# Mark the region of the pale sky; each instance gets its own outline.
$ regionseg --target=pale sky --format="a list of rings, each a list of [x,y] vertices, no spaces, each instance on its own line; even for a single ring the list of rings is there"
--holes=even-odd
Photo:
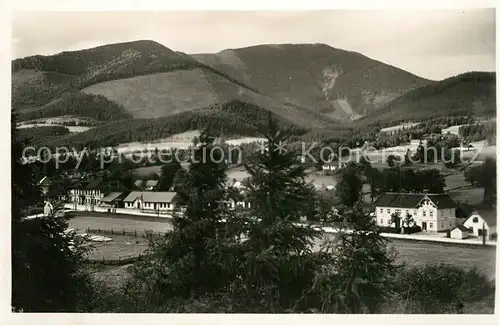
[[[441,79],[469,71],[495,71],[495,10],[488,9],[416,11],[408,10],[358,11],[346,10],[287,12],[100,12],[39,12],[17,11],[13,17],[13,58],[37,54],[49,54],[86,48],[112,43],[144,39],[154,40],[173,50],[189,53],[212,53],[226,49],[261,44],[294,43],[324,43],[337,48],[359,52],[369,57],[401,68],[423,77],[433,79]]]

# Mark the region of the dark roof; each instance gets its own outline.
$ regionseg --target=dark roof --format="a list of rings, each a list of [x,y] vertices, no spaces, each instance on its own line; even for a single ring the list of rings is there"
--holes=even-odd
[[[453,229],[457,228],[462,231],[465,232],[469,232],[469,229],[464,226],[465,225],[460,224],[458,225]]]
[[[91,179],[85,180],[86,182],[85,188],[88,189],[98,189],[102,182],[103,182],[103,178],[93,178]]]
[[[474,211],[474,210],[469,204],[465,203],[460,203],[456,209],[456,217],[459,218],[466,218],[470,216]]]
[[[493,210],[478,210],[474,211],[471,215],[477,214],[478,215],[487,223],[488,227],[496,226],[497,224],[497,214],[496,209],[491,209]]]
[[[111,192],[101,199],[101,202],[113,202],[117,200],[122,194],[121,192]]]
[[[457,207],[457,203],[447,194],[427,194],[427,197],[431,199],[436,205],[438,208],[442,209],[451,208],[455,208]]]
[[[457,205],[455,201],[447,194],[423,194],[401,193],[382,193],[376,200],[374,204],[375,206],[388,207],[403,207],[410,208],[417,207],[421,200],[427,197],[440,209],[447,208],[455,208]]]

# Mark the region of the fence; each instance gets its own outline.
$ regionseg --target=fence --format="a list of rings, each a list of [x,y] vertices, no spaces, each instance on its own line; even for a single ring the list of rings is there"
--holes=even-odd
[[[155,232],[152,230],[139,230],[111,229],[99,229],[101,228],[95,229],[88,228],[84,230],[87,233],[94,233],[110,235],[125,235],[129,236],[149,238],[152,237],[160,237],[164,236],[168,233],[166,232]],[[78,229],[74,230],[78,232]]]
[[[143,255],[138,255],[136,256],[127,256],[119,257],[116,259],[107,259],[104,257],[97,259],[85,259],[85,263],[90,263],[94,265],[100,264],[101,265],[123,265],[135,263],[143,258]]]

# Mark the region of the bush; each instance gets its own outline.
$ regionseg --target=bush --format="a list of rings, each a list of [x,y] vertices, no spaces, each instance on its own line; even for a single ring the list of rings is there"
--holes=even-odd
[[[383,233],[389,233],[400,234],[401,232],[401,228],[389,227],[379,227],[380,232]]]
[[[468,270],[456,266],[443,264],[436,264],[423,267],[410,269],[404,268],[398,273],[395,282],[395,290],[398,300],[405,302],[406,306],[405,308],[406,312],[419,313],[462,313],[465,306],[469,303],[478,302],[494,294],[495,290],[494,283],[488,280],[486,276],[474,268]]]
[[[414,225],[414,226],[407,228],[406,226],[404,229],[404,233],[406,234],[410,234],[415,233],[423,231],[422,230],[420,226]]]

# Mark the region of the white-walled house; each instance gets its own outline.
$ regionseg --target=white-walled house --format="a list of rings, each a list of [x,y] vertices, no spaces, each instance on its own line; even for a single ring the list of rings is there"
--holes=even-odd
[[[103,182],[103,178],[91,178],[82,180],[74,184],[72,189],[69,190],[70,196],[70,201],[79,205],[92,205],[90,206],[100,205],[101,200],[104,196],[104,194],[100,188]]]
[[[134,191],[129,194],[123,199],[124,208],[135,209],[142,211],[140,212],[165,213],[172,212],[174,208],[173,200],[176,194],[175,192],[150,192],[146,191],[142,192]]]
[[[459,224],[460,225],[458,225],[450,231],[450,238],[457,239],[464,239],[468,237],[469,235],[469,229],[464,226]]]
[[[398,213],[402,220],[409,214],[413,217],[415,224],[421,227],[423,231],[432,231],[436,232],[440,231],[449,230],[456,226],[456,221],[455,212],[457,204],[448,194],[423,194],[401,193],[384,193],[377,198],[374,204],[376,208],[375,212],[377,225],[387,227],[395,225],[390,223],[392,214]]]
[[[497,221],[496,211],[492,210],[493,211],[475,211],[464,221],[463,225],[470,230],[472,235],[479,237],[482,237],[484,231],[486,239],[490,240],[494,234],[496,236],[496,219]]]

